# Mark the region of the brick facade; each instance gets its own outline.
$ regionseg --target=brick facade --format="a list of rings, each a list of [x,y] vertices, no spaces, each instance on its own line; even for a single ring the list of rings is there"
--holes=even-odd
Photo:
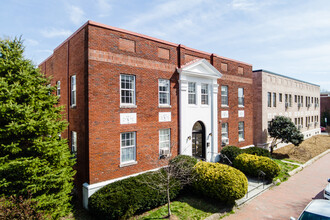
[[[231,145],[235,145],[240,147],[253,145],[253,101],[252,66],[248,64],[157,39],[89,21],[53,51],[53,55],[40,64],[40,69],[48,76],[53,76],[51,84],[55,85],[57,81],[61,81],[61,95],[59,104],[65,106],[63,115],[70,123],[68,129],[62,134],[62,138],[68,138],[71,147],[71,131],[77,131],[77,145],[76,184],[79,192],[83,183],[94,184],[131,175],[159,167],[159,129],[170,129],[171,136],[172,156],[178,155],[179,149],[179,77],[178,68],[196,59],[205,59],[217,69],[223,76],[217,81],[219,85],[218,98],[218,153],[221,149],[221,123],[228,123],[229,127],[228,137]],[[136,132],[136,163],[129,166],[121,166],[120,159],[120,136],[121,132]],[[120,74],[135,75],[136,106],[124,107],[120,105]],[[158,101],[158,79],[170,79],[170,106],[159,106]],[[76,75],[77,105],[70,108],[70,79],[71,75]],[[120,124],[120,117],[121,113],[137,113],[136,123],[130,124]],[[221,106],[221,85],[228,85],[229,106],[225,108]],[[244,121],[244,141],[238,142],[238,121]],[[244,107],[238,107],[238,88],[244,88]],[[159,112],[166,112],[171,114],[171,120],[167,122],[159,122]],[[228,118],[221,118],[221,111],[228,111]],[[238,110],[244,110],[244,117],[238,117]],[[226,66],[226,70],[220,69],[224,62]]]
[[[330,124],[330,93],[321,93],[320,100],[320,111],[322,119],[321,124],[323,126],[329,126]],[[325,123],[324,118],[326,114],[327,116],[327,123]]]

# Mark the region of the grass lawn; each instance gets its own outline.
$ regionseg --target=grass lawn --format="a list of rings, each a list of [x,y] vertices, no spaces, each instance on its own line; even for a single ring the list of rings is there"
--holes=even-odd
[[[278,179],[282,182],[286,181],[290,176],[289,176],[288,172],[295,169],[296,168],[298,168],[298,165],[297,165],[286,163],[278,159],[273,159],[280,167],[281,169],[280,174],[273,180],[277,180]]]
[[[186,195],[181,196],[177,199],[171,203],[171,209],[172,215],[171,219],[203,219],[215,213],[222,213],[225,215],[232,212],[233,206],[225,205],[215,200],[198,196],[192,195]],[[167,204],[159,208],[149,211],[140,216],[136,216],[132,219],[164,219],[165,216],[167,216]]]

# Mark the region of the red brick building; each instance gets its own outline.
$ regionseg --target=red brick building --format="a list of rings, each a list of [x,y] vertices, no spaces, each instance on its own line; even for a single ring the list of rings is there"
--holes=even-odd
[[[326,127],[330,125],[330,93],[321,93],[320,98],[320,107],[321,121],[321,125]],[[327,122],[324,121],[327,120]],[[326,118],[328,119],[325,119]]]
[[[65,106],[64,114],[69,123],[68,129],[62,134],[62,138],[67,138],[73,152],[77,158],[76,187],[82,190],[85,207],[89,196],[103,186],[116,180],[157,168],[162,156],[182,154],[191,155],[209,161],[217,161],[222,145],[227,144],[243,147],[253,145],[253,108],[252,65],[189,48],[180,44],[175,44],[143,35],[89,21],[55,49],[52,55],[39,65],[40,69],[48,76],[52,76],[51,84],[58,87],[57,93],[60,97],[59,104]]]

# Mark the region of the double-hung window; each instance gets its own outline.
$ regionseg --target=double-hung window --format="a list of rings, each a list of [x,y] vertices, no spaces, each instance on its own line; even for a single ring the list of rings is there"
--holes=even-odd
[[[158,80],[159,96],[159,105],[170,105],[170,84],[169,80],[164,79],[160,79]]]
[[[244,89],[242,88],[238,88],[238,105],[240,106],[244,106]]]
[[[201,84],[201,104],[204,105],[208,105],[208,84]]]
[[[160,130],[159,131],[159,145],[160,155],[169,155],[170,153],[170,129],[162,129]]]
[[[125,133],[121,133],[121,164],[135,162],[136,160],[136,133],[134,132],[127,132]]]
[[[76,75],[72,75],[74,76],[71,76],[71,105],[72,107],[76,106]]]
[[[224,106],[228,106],[228,86],[221,86],[221,105]]]
[[[121,104],[124,105],[135,105],[135,76],[133,75],[128,75],[122,74],[121,73],[120,78],[121,100]]]
[[[196,104],[196,83],[192,82],[188,82],[188,104]]]
[[[59,96],[60,96],[60,84],[61,86],[60,81],[57,81],[56,84],[56,95]]]
[[[282,93],[279,93],[279,102],[282,102]]]
[[[244,122],[240,121],[242,122],[239,122],[238,127],[239,137],[239,141],[244,141]]]
[[[273,107],[276,107],[276,93],[273,93]]]
[[[77,155],[77,132],[73,131],[71,131],[71,151],[75,158]]]
[[[228,123],[222,123],[222,131],[221,129],[222,137],[222,143],[225,145],[229,144],[228,133]]]
[[[267,106],[270,107],[271,107],[271,92],[268,92],[267,95],[267,104],[268,102]]]
[[[290,93],[289,98],[289,107],[292,107],[292,95]]]

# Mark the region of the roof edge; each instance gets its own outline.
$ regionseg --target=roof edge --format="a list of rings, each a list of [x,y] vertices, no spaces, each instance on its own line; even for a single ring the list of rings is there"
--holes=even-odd
[[[253,70],[253,72],[264,72],[275,75],[290,79],[305,83],[316,86],[320,87],[320,85],[315,84],[308,82],[298,79],[283,75],[277,73],[262,69],[257,69],[259,70]]]

